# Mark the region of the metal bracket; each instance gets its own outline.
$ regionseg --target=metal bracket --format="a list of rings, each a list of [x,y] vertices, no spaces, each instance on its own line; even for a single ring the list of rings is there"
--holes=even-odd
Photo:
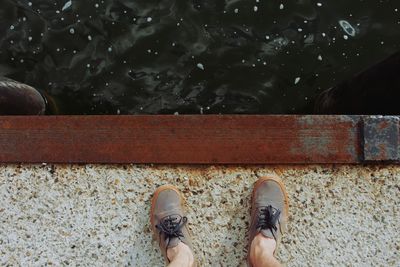
[[[364,140],[363,144],[364,152],[364,161],[400,161],[400,132],[399,125],[400,118],[397,116],[367,116],[363,118],[363,134]]]

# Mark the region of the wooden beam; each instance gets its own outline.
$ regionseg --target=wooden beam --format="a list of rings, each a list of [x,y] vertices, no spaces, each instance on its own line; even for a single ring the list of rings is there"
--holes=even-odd
[[[0,117],[0,162],[13,163],[21,162],[30,163],[161,163],[174,164],[246,164],[295,163],[357,163],[362,161],[362,152],[360,136],[360,116],[311,116],[209,115],[205,116],[193,115],[151,115],[149,116],[8,116]]]

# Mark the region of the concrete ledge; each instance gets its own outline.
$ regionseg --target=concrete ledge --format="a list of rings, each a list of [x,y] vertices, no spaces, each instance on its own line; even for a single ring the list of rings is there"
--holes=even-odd
[[[0,266],[80,265],[85,266],[164,266],[156,244],[152,241],[149,226],[149,208],[151,195],[157,186],[167,183],[175,184],[183,191],[187,200],[188,214],[195,241],[195,251],[202,266],[243,266],[246,253],[246,233],[249,217],[249,198],[253,182],[262,175],[276,173],[283,178],[290,196],[290,214],[289,233],[285,236],[278,257],[289,266],[399,266],[400,214],[399,186],[400,176],[400,166],[315,166],[293,167],[267,166],[230,167],[199,166],[98,165],[4,165],[0,167],[2,175],[0,180]]]

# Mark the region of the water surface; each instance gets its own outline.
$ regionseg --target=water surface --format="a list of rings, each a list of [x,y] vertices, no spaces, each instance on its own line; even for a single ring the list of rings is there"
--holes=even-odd
[[[381,60],[400,49],[400,2],[396,0],[281,1],[271,0],[192,0],[115,0],[93,1],[43,0],[21,1],[0,0],[0,74],[31,85],[45,92],[57,104],[52,113],[71,114],[225,114],[233,113],[270,114],[311,113],[314,98],[322,91],[330,87]]]

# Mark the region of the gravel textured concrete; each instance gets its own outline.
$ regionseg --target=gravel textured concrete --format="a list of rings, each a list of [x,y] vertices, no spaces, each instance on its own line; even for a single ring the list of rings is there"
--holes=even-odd
[[[318,166],[296,167],[263,166],[237,167],[193,166],[101,165],[2,165],[0,181],[0,266],[41,266],[45,265],[62,266],[164,266],[156,243],[152,239],[149,224],[149,211],[151,195],[158,186],[166,183],[175,184],[183,191],[186,198],[189,221],[194,237],[195,252],[201,266],[244,266],[247,248],[246,232],[249,218],[250,191],[257,177],[272,173],[280,175],[286,184],[290,199],[289,233],[285,235],[278,257],[289,266],[400,266],[400,166],[371,167],[351,166]]]

